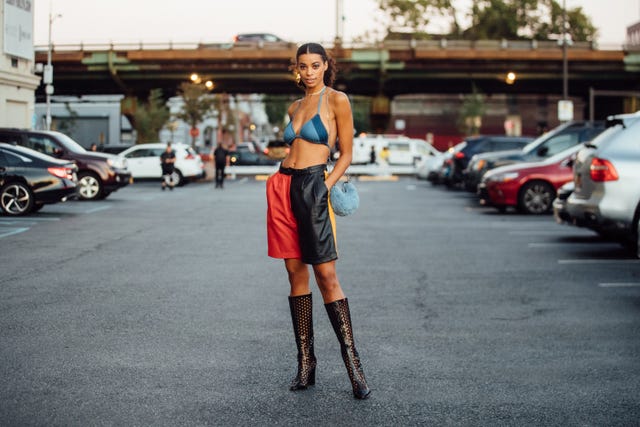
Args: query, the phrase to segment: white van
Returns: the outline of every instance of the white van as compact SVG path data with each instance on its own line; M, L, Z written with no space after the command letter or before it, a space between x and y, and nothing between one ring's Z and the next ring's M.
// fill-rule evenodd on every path
M376 159L379 159L379 155L383 148L388 145L388 136L384 135L367 135L354 138L353 142L352 159L352 164L369 164L371 156L371 147L373 147L376 154Z
M425 160L430 156L434 156L440 153L435 148L425 141L420 139L406 138L402 138L402 139L390 140L387 146L389 150L388 163L391 165L410 165L415 166Z

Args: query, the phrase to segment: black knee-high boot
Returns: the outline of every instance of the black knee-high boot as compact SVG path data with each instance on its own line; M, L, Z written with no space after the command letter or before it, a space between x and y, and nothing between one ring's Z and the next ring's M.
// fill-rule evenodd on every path
M294 332L298 353L298 371L296 376L291 383L290 390L302 390L315 383L315 378L316 360L314 352L314 339L312 315L312 294L296 296L289 296L289 302Z
M357 350L356 349L353 336L348 300L347 298L330 303L324 304L333 328L340 343L342 356L346 368L352 385L354 397L358 399L364 399L368 398L371 392L367 385L362 368Z

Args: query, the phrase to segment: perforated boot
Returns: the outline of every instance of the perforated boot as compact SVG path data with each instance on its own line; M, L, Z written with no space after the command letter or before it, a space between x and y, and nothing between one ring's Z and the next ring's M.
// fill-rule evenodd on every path
M330 303L324 304L335 333L340 343L342 356L346 368L351 382L354 397L357 399L365 399L369 397L371 391L367 385L357 350L356 349L353 336L348 300L346 298Z
M290 390L303 390L310 386L315 384L315 379L316 359L314 353L314 339L312 315L312 294L296 296L289 296L289 302L293 326L298 353L298 371L296 376L291 383Z

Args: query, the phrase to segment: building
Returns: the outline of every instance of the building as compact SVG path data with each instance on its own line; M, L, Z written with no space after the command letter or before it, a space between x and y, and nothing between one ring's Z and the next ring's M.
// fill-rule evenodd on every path
M2 28L0 35L0 127L32 128L34 124L34 106L35 98L34 93L40 82L40 77L34 74L34 55L33 38L34 16L34 0L3 0L0 4L0 17Z

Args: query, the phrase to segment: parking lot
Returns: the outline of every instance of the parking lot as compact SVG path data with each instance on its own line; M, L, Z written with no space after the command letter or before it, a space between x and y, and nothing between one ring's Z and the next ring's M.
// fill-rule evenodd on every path
M288 286L282 262L266 257L264 182L239 175L219 191L209 182L194 183L163 193L158 182L135 183L102 201L63 203L45 207L37 214L18 218L0 217L0 259L3 271L0 281L0 425L488 425L638 425L640 414L640 262L616 243L608 242L589 230L556 224L551 215L527 216L480 206L475 196L463 191L452 191L407 177L391 180L356 181L362 202L357 214L338 219L339 277L351 304L355 337L373 395L368 401L354 401L337 343L316 290L314 310L318 364L315 388L295 394L287 389L296 367L296 352L287 303Z

